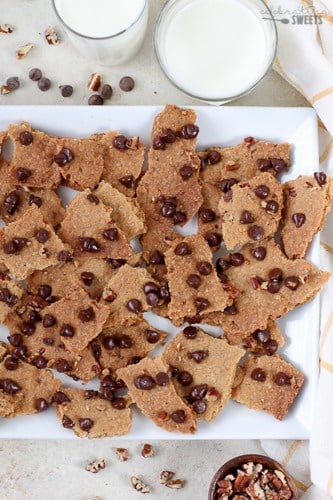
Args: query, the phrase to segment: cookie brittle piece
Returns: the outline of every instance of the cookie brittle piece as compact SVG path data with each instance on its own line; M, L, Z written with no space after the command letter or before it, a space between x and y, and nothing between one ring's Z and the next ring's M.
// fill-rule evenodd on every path
M218 246L222 236L220 217L218 213L218 204L222 194L226 194L235 183L249 179L261 172L268 172L275 176L282 171L288 170L290 163L290 145L285 143L283 144L278 144L262 141L258 141L252 138L247 138L240 144L232 147L222 148L215 147L199 153L201 160L201 171L200 175L202 186L203 203L200 210L198 224L199 233L205 236L206 239L211 242L212 247Z
M103 304L108 304L108 309L110 313L108 324L118 325L133 324L137 323L142 317L142 313L163 302L159 294L159 286L145 269L141 268L134 268L125 263L111 278L102 293Z
M232 397L236 401L245 405L254 410L262 410L271 414L277 419L282 420L286 415L298 394L304 382L304 377L302 373L281 357L277 355L269 356L259 356L249 355L243 367L239 368L240 375L237 378L240 383L234 388Z
M245 352L241 349L228 344L226 340L219 338L215 338L193 326L188 326L169 343L163 354L163 359L168 365L177 370L177 374L173 379L176 390L179 396L188 401L198 418L210 421L214 419L218 413L226 404L230 398L238 362Z
M331 275L327 272L321 271L307 261L301 259L293 261L286 258L279 246L271 240L265 240L260 242L245 245L240 252L231 254L217 262L220 277L226 286L230 284L238 289L240 294L234 299L234 304L220 313L213 313L205 318L209 324L221 325L227 336L236 335L240 338L252 333L258 329L266 329L269 320L274 320L282 316L296 307L309 301L317 294Z
M24 291L23 287L18 283L11 279L6 275L0 273L0 322L3 323L7 316L19 306L19 300L23 296Z
M106 206L111 208L112 210L111 216L114 221L127 237L128 241L145 232L144 215L135 199L129 198L106 182L102 181L94 192L94 193L102 202Z
M52 372L47 369L39 369L22 361L16 357L9 355L4 358L0 364L0 401L4 396L4 402L0 403L0 416L11 417L22 414L34 414L46 410L49 406L53 394L60 386L60 381L54 378Z
M196 418L192 409L184 403L177 393L172 383L168 367L161 358L150 359L146 358L137 364L128 366L117 371L117 375L124 381L129 390L129 394L140 410L157 425L170 432L194 433L196 430Z
M136 183L141 173L144 161L145 151L145 144L139 140L139 137L127 138L117 132L108 132L103 134L96 134L91 136L103 150L104 166L102 174L102 179L109 183L118 190L129 197L133 197L135 194Z
M292 259L304 257L308 247L312 240L314 235L322 228L326 216L331 207L333 194L333 179L327 176L322 172L317 172L312 176L300 176L296 179L288 182L283 185L285 201L285 207L283 217L283 225L281 233L283 247L287 256Z
M270 355L275 354L278 348L283 346L285 342L284 338L280 331L276 322L271 320L269 321L266 329L256 329L252 334L244 335L241 333L229 332L225 332L225 336L230 345L242 345L252 352L259 354L265 354Z
M125 327L121 325L108 325L104 328L102 333L93 341L93 351L99 353L98 361L101 366L102 370L107 369L111 372L128 365L136 363L149 354L155 347L164 344L167 334L150 326L143 318L140 322Z
M128 397L118 398L112 402L106 399L103 399L94 391L70 388L62 388L54 396L54 404L56 408L56 413L64 428L73 430L76 435L80 437L96 438L108 436L113 436L124 435L128 433L131 427L132 419L131 411L129 407L131 402Z
M221 217L223 238L227 249L231 250L236 247L242 246L248 242L261 240L270 236L276 232L281 216L281 211L283 202L282 185L269 173L261 173L246 181L241 182L231 187L230 191L221 197L218 208Z
M55 233L52 227L44 222L41 211L36 206L32 206L16 221L11 223L0 231L0 262L6 265L12 275L19 279L24 279L36 270L41 270L58 263L62 252L66 251L66 247L60 239Z
M9 125L8 130L8 136L13 142L14 148L12 161L10 166L12 183L24 185L30 187L35 187L53 189L59 186L61 180L60 167L53 160L54 155L57 147L58 139L50 136L40 131L32 129L28 123L23 122L19 125Z
M91 191L86 190L74 198L68 206L66 210L66 214L61 226L59 234L62 239L71 245L74 250L75 255L89 257L93 256L97 258L130 259L133 253L124 233L119 228L112 219L112 210L104 205Z
M174 243L165 255L167 268L167 275L171 297L168 309L170 318L175 325L179 326L188 318L192 318L196 316L200 322L200 316L211 312L224 310L232 301L228 293L223 288L211 263L212 259L211 251L208 244L201 235L192 235L186 237L179 243Z

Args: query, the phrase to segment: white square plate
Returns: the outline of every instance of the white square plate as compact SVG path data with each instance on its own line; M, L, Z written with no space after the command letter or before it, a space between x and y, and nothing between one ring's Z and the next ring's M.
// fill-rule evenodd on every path
M257 439L261 438L288 439L309 439L318 375L318 346L320 315L320 298L318 294L314 300L290 313L278 322L286 338L286 346L280 351L306 376L306 382L296 402L286 418L281 423L268 414L251 410L231 400L212 423L199 422L198 431L194 436L166 432L135 411L132 429L126 438L146 440L159 439ZM314 110L307 108L221 107L202 107L196 108L200 130L198 138L198 149L216 145L230 146L238 143L248 136L279 142L290 142L293 148L292 167L289 173L283 175L283 181L296 177L301 174L311 174L318 169L317 121ZM161 107L151 106L64 107L48 106L35 107L25 106L5 106L0 117L0 130L4 130L9 123L25 120L34 126L51 134L78 137L109 130L118 130L128 136L137 135L149 144L151 127L154 117ZM73 438L75 434L62 428L52 409L44 413L31 416L21 416L14 419L2 420L0 427L0 438ZM169 321L150 314L152 324L173 334L178 331ZM314 239L307 257L319 267L319 236ZM0 326L1 339L5 339L8 333L4 326ZM75 385L69 377L60 377L68 385Z

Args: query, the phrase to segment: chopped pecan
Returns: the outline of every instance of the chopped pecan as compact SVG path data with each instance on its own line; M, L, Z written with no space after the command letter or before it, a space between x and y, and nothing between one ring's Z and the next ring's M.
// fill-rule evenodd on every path
M217 492L218 494L222 494L231 495L233 491L232 484L230 480L225 480L225 479L217 482L217 486L218 486Z
M149 486L144 483L140 478L133 476L131 478L131 483L133 488L137 491L144 494L149 493L150 493L150 489Z
M106 467L105 460L103 459L99 460L95 460L91 462L86 465L85 470L86 470L92 473L98 473L98 472Z
M153 456L154 454L154 450L152 445L147 443L145 443L141 451L141 455L145 458L149 458Z
M101 78L100 74L96 73L92 73L88 82L88 88L93 91L95 92L98 91L99 88L101 84Z
M52 45L56 45L60 44L61 41L57 33L53 27L52 26L48 26L45 30L44 34L48 44Z
M11 92L8 86L6 85L2 85L0 91L1 95L5 95Z
M251 478L251 476L243 473L242 471L239 471L234 483L234 491L237 492L242 492L246 489L250 482Z
M133 150L137 150L139 146L139 137L137 136L134 137L126 140L126 148L129 149Z
M19 61L20 60L26 57L26 56L33 47L33 44L26 44L26 45L19 47L19 48L16 52L16 57Z
M116 452L120 461L123 462L127 461L128 460L130 455L128 449L124 448L116 448Z
M160 484L165 484L171 480L175 473L171 471L168 471L164 470L160 472L160 480L159 478Z
M184 485L185 481L181 479L174 479L176 480L171 480L166 483L165 486L172 489L181 489Z
M9 34L11 34L12 33L14 29L13 28L10 24L1 24L0 27L0 33Z
M206 400L209 401L216 401L221 398L221 393L214 387L212 387L208 389L206 396Z

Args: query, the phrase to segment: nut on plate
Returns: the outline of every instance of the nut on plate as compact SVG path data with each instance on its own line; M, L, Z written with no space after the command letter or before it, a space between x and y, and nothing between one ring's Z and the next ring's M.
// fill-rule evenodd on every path
M185 481L181 479L174 479L176 480L171 480L166 483L165 486L171 489L179 489L183 488Z
M52 26L48 26L45 30L44 34L45 34L46 41L47 41L49 45L59 45L61 41L57 33L53 27Z
M99 88L101 84L101 78L100 74L96 73L92 73L88 82L88 88L93 91L95 92L98 91Z
M19 61L20 60L26 57L27 55L33 47L33 44L26 44L26 45L19 47L17 51L16 52L16 57Z
M147 443L145 443L141 451L141 455L145 458L148 458L153 456L154 454L154 450L152 445Z
M9 34L11 34L13 31L13 27L9 24L1 24L0 27L0 33Z
M128 460L130 455L128 449L124 448L116 448L116 452L120 461L123 462L127 461Z
M98 473L100 470L105 469L106 466L104 458L99 460L95 460L91 462L86 465L85 470L86 470L92 473Z
M132 476L131 479L131 483L133 488L137 491L144 494L149 493L150 493L150 489L148 485L147 485L139 478L135 476Z
M167 471L165 470L160 472L160 484L161 484L165 485L167 482L171 480L175 473L171 471Z

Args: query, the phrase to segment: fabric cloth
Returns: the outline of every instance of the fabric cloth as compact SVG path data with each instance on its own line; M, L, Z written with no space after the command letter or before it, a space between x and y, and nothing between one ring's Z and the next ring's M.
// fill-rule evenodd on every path
M333 0L269 0L267 3L277 24L279 40L275 68L287 81L303 94L317 112L318 116L320 169L333 176ZM262 446L267 454L274 457L285 465L296 480L304 500L324 500L333 496L333 308L333 282L331 278L321 294L321 328L319 361L320 365L320 374L313 426L309 443L305 441L262 441ZM333 272L333 213L330 213L321 235L321 267Z

